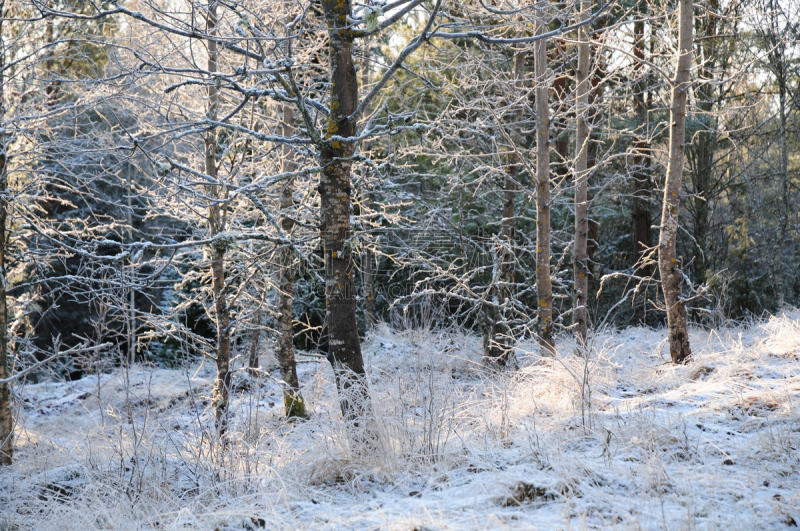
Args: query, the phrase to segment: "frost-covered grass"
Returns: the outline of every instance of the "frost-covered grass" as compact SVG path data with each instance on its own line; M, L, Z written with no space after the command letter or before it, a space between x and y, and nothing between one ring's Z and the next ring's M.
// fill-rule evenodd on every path
M223 450L210 444L212 416L208 406L214 364L191 365L180 370L138 368L130 374L129 399L122 370L69 383L49 382L24 387L15 466L0 473L0 529L395 529L399 530L492 529L783 529L800 522L800 312L793 311L750 326L691 332L694 362L678 367L668 364L664 332L635 327L594 337L587 366L567 338L559 344L556 359L540 359L533 343L518 346L519 371L495 373L481 367L479 338L455 332L377 329L364 344L381 437L378 453L366 456L350 456L328 363L316 361L300 364L300 377L312 419L290 425L283 420L280 389L274 378L256 380L237 373L230 444Z

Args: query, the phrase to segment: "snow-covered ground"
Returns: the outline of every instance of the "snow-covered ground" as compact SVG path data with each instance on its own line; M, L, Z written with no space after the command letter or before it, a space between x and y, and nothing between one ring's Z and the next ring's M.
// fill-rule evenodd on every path
M308 422L285 423L277 372L260 381L238 373L231 442L224 451L209 444L211 420L208 402L214 375L212 362L173 370L136 367L127 380L122 370L73 382L48 382L24 387L15 466L0 473L0 529L376 529L409 530L484 529L783 529L800 523L800 312L795 311L746 327L692 331L693 363L677 367L669 364L664 331L632 328L595 337L588 367L564 339L556 359L539 359L534 343L519 346L520 370L496 373L481 367L479 338L453 332L377 329L364 344L382 442L376 455L350 456L328 363L313 359L299 365L300 378L312 418Z

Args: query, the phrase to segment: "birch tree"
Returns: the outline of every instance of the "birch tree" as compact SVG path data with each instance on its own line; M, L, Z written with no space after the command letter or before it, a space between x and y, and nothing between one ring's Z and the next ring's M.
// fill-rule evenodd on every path
M675 77L672 82L670 113L669 157L664 192L658 259L662 290L666 306L670 352L673 363L685 363L691 358L685 303L682 297L683 267L682 259L678 256L676 247L678 228L686 136L686 120L688 91L691 85L691 73L693 46L693 0L678 0L678 45Z

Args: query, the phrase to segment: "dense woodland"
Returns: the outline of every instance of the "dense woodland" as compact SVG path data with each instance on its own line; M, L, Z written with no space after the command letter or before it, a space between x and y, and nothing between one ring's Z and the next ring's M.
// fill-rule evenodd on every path
M443 330L458 329L481 338L484 368L500 373L519 370L515 347L533 340L544 358L553 355L557 338L574 337L572 356L589 360L597 333L639 325L662 331L674 364L693 363L688 327L711 327L800 305L800 4L795 0L576 0L572 2L405 0L178 0L0 0L0 461L11 465L21 386L53 378L67 380L134 366L174 367L203 357L215 364L212 443L225 446L229 429L228 405L235 372L270 373L259 363L265 352L275 353L287 419L309 417L296 366L296 351L328 358L351 450L356 454L374 451L378 443L361 343L379 323Z

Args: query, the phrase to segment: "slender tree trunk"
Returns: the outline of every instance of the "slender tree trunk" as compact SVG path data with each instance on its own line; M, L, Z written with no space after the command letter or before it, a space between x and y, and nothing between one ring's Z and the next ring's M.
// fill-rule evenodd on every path
M7 224L8 206L5 199L8 186L7 171L7 138L5 133L0 133L0 380L10 378L8 339L7 300L6 291L6 272ZM11 384L6 382L0 384L0 466L11 466L13 458L13 434L14 422L12 417L11 398ZM0 2L0 123L4 120L6 107L5 94L5 42L2 35L2 24L5 14L5 0Z
M574 279L573 320L574 332L579 348L583 348L586 342L588 323L587 300L589 271L588 267L587 244L589 230L588 209L588 166L589 132L588 122L590 82L589 78L590 48L587 26L582 26L579 30L577 85L576 119L577 123L576 141L575 182L575 204ZM582 0L580 21L586 20L591 10L591 0Z
M281 373L285 411L287 419L307 417L304 401L300 389L297 373L293 339L293 301L295 258L293 250L287 245L278 250L279 283L278 302L278 360ZM282 213L281 228L286 235L291 236L295 223L292 217L292 210L294 206L294 178L290 178L284 184L281 191L280 209ZM282 136L291 137L294 133L294 109L288 104L283 104L283 113ZM283 172L294 171L294 152L290 146L282 146ZM283 46L287 56L291 55L290 41L286 40ZM285 3L287 11L289 6Z
M554 355L553 330L553 302L550 269L550 257L551 253L550 238L551 227L550 220L550 147L549 134L550 126L546 69L547 64L546 38L534 43L536 87L535 93L536 109L537 155L536 179L537 183L537 276L539 307L539 320L538 327L539 341L545 355ZM542 20L537 20L537 34L545 33L546 28Z
M692 63L693 17L693 0L679 0L679 39L678 58L675 78L672 84L672 99L670 111L670 126L669 156L662 212L662 223L659 241L659 267L667 311L669 340L671 356L674 363L686 363L691 356L688 333L685 305L681 295L682 273L682 264L676 254L676 249L684 158L685 129L688 91L690 84L690 72Z
M639 127L646 129L639 134L645 136L644 140L640 137L634 144L633 197L632 219L633 225L633 249L637 264L641 261L646 250L652 246L652 220L649 206L652 190L652 182L650 178L649 149L649 143L647 139L646 118L647 108L645 100L646 84L643 74L644 69L640 62L636 69L639 77L634 98L634 107L637 117ZM644 31L645 25L643 20L635 20L634 25L634 56L640 60L645 60L645 42ZM646 266L642 270L646 276L652 272L652 268Z
M329 38L331 89L331 112L328 120L327 133L321 149L320 161L323 168L320 178L319 190L321 201L321 236L323 240L325 260L326 317L329 341L328 359L334 371L343 417L348 429L354 451L360 452L369 448L376 440L371 404L357 326L352 249L349 243L350 233L351 181L352 157L355 145L349 138L356 136L356 122L352 115L357 107L358 95L358 81L353 59L353 38L349 26L352 15L351 0L322 0L326 23L330 29Z
M225 285L225 266L224 262L227 246L224 238L211 245L212 294L213 292L217 331L216 361L217 375L213 395L213 403L215 414L215 425L221 436L227 430L227 410L231 383L230 360L230 316ZM205 139L205 172L215 180L219 177L216 156L217 145L216 130L212 128L207 133ZM209 209L209 227L212 239L225 231L226 213L221 205L215 202ZM207 113L210 120L216 120L219 101L219 94L214 77L207 89L208 105ZM208 2L207 31L209 35L215 35L217 26L217 0L212 0ZM213 77L217 71L218 59L217 43L208 40L208 59L207 68ZM213 198L220 198L224 192L219 185L209 186L209 195Z
M225 290L225 271L224 266L225 248L216 246L212 251L211 267L212 271L212 287L217 325L217 337L216 358L217 376L213 396L213 402L215 413L215 424L220 434L224 434L227 427L227 410L231 383L230 360L230 317ZM210 216L211 220L221 213L218 211Z

